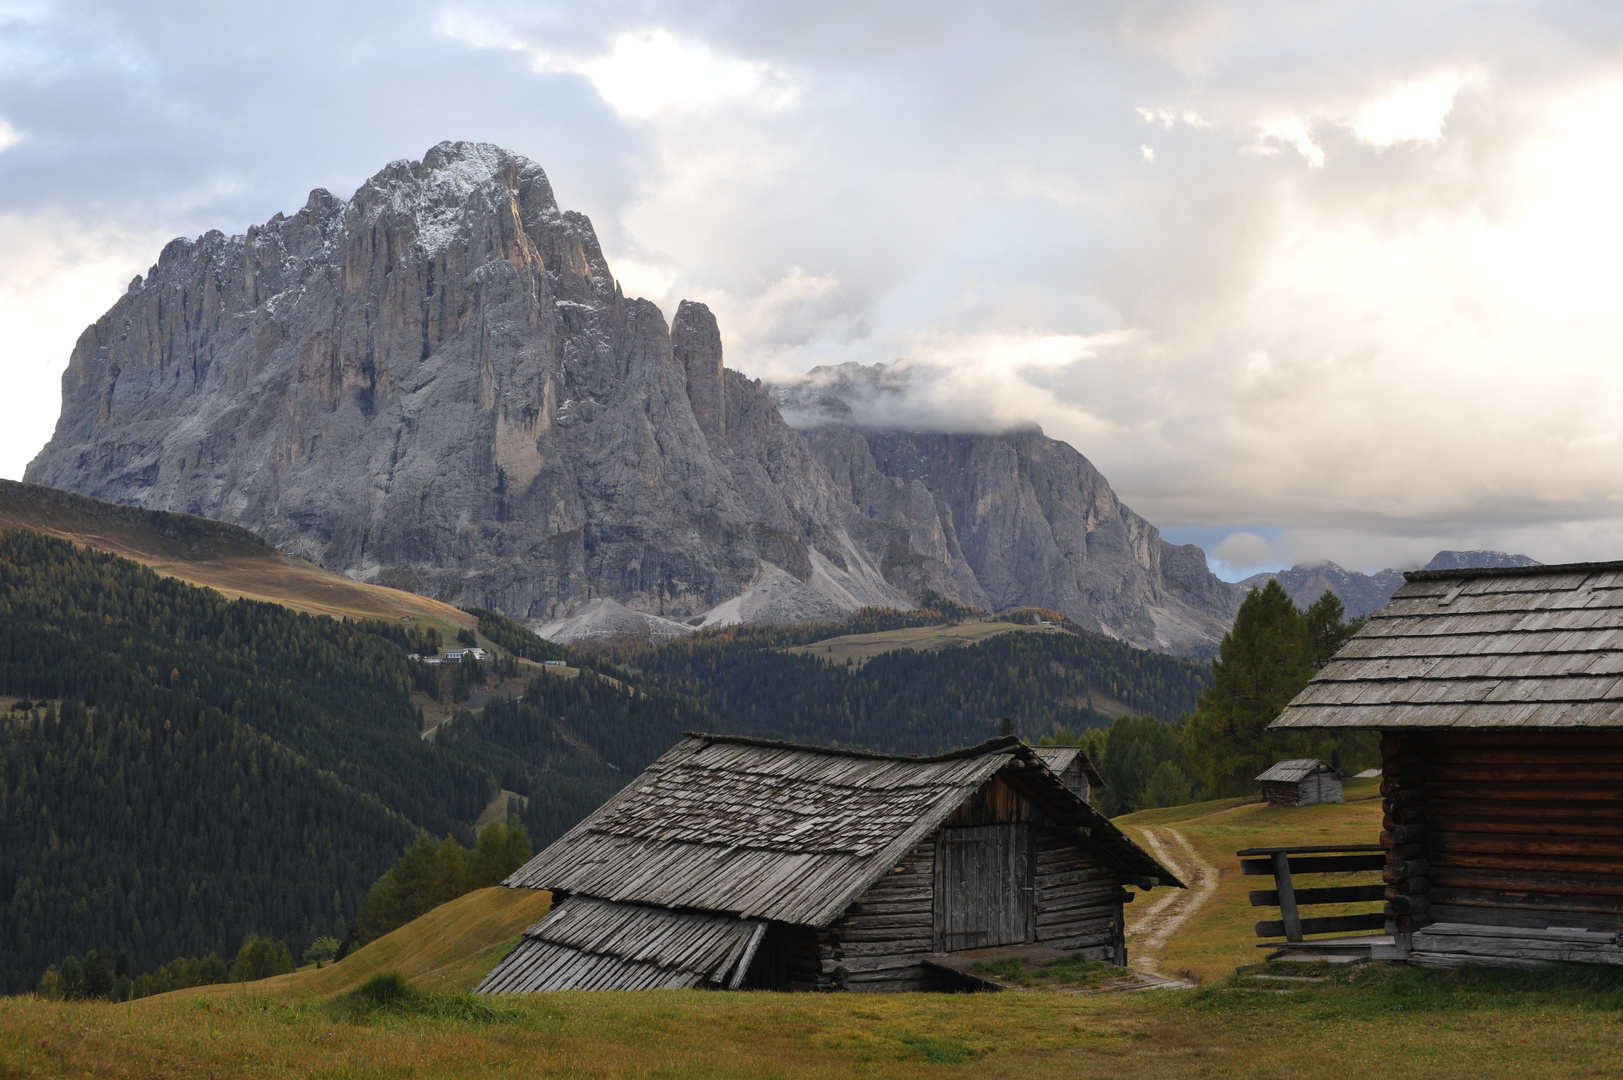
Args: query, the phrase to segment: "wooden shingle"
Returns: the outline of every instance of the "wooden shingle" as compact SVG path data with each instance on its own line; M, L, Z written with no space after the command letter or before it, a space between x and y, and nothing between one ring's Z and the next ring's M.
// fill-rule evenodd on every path
M1393 728L1398 727L1623 727L1623 562L1558 566L1412 572L1392 598L1289 705L1273 726L1284 728L1323 727Z

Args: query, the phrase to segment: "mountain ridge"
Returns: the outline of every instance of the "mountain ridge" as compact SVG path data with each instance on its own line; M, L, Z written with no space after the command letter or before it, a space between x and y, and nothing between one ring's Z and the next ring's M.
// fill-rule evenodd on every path
M1363 617L1379 609L1404 582L1403 571L1388 568L1371 575L1345 569L1331 561L1297 564L1288 570L1256 574L1239 582L1237 587L1246 591L1262 586L1269 580L1277 580L1296 605L1305 609L1327 590L1335 593L1342 602L1349 618ZM1421 570L1491 567L1537 566L1543 564L1524 555L1482 550L1457 551L1445 550L1438 552Z
M682 301L668 324L655 304L623 295L586 216L560 209L541 166L489 144L440 143L420 161L392 162L345 200L318 188L300 209L230 238L217 231L167 244L154 267L80 337L63 378L63 411L52 439L28 467L27 480L126 504L196 514L248 527L280 548L357 579L502 612L563 635L586 609L677 624L825 619L866 606L908 607L930 593L978 606L1037 604L1130 643L1176 652L1210 647L1233 614L1233 592L1211 575L1197 549L1166 545L1075 449L1031 431L996 435L866 435L852 424L809 433L787 423L774 390L725 367L718 324L705 305ZM909 472L899 461L910 452L937 456L937 466ZM968 462L975 475L955 474L949 462Z

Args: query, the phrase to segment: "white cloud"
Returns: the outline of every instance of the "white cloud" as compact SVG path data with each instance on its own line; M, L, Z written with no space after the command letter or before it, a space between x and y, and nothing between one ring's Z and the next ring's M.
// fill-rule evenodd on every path
M1209 553L1210 557L1235 573L1240 573L1264 567L1276 562L1278 557L1269 541L1257 533L1246 531L1236 531L1228 535Z
M759 61L740 59L719 54L702 42L678 36L662 27L629 31L616 36L608 53L582 62L538 57L538 67L576 71L589 78L601 96L624 118L648 119L672 112L699 112L723 106L744 106L774 113L795 105L799 90L779 66Z
M525 43L511 26L499 20L491 18L477 11L464 8L445 8L433 20L433 30L440 35L476 49L503 49L517 51L526 51Z
M0 213L0 325L7 329L0 361L10 401L27 405L12 409L6 423L0 426L0 476L16 479L53 432L60 405L60 380L77 337L123 293L130 279L148 266L166 237L84 224L57 214L34 216Z
M1379 149L1405 142L1438 142L1443 136L1443 124L1451 110L1462 83L1460 75L1443 74L1397 86L1381 97L1364 105L1353 118L1351 128L1358 138Z
M22 133L18 131L8 122L4 118L0 118L0 154L23 139Z
M1153 148L1146 144L1140 146L1141 156L1145 163L1153 163L1155 159L1155 152Z
M1296 150L1311 168L1322 168L1325 163L1325 151L1315 142L1308 123L1294 115L1265 120L1257 126L1256 142L1248 148L1249 152L1262 156L1271 156L1278 153L1281 144Z

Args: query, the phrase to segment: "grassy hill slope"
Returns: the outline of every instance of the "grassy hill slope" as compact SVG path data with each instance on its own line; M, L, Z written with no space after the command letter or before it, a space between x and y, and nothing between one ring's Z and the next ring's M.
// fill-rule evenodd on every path
M454 638L455 630L476 625L474 617L450 605L417 594L359 582L325 570L305 560L286 556L250 531L210 519L119 505L39 485L0 480L0 527L18 526L137 561L163 576L218 590L229 598L268 601L305 613L359 619L374 618L396 620L406 615L436 627L444 638Z
M143 999L135 1007L144 1008L171 999L235 992L257 995L272 994L328 996L352 990L371 977L386 972L399 973L422 991L460 993L471 990L516 943L521 932L545 915L550 906L550 894L543 891L494 887L476 890L441 905L349 955L343 961L318 968L311 966L253 983L196 987Z
M1186 975L1204 982L1223 978L1239 966L1258 963L1267 955L1253 929L1257 921L1279 918L1277 909L1250 907L1248 892L1272 888L1271 877L1242 877L1236 851L1251 847L1370 844L1378 842L1382 812L1378 779L1346 780L1343 803L1294 808L1271 807L1253 798L1223 800L1137 812L1114 820L1139 843L1162 857L1192 888L1176 898L1159 889L1139 896L1127 909L1130 958L1158 959L1157 972L1168 976ZM1372 882L1370 875L1345 878L1316 875L1297 880L1297 888ZM1306 913L1311 916L1371 911L1370 903L1348 907L1315 907ZM1151 939L1181 912L1185 914L1159 946ZM1215 870L1215 887L1194 884L1204 871L1209 880ZM1164 900L1170 907L1156 910Z

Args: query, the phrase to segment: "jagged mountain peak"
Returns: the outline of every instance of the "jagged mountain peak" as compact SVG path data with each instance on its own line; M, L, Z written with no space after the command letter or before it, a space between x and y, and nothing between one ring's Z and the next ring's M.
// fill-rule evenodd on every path
M662 630L722 621L824 618L867 604L907 606L927 592L986 608L1039 605L1136 644L1185 651L1215 642L1232 611L1232 591L1208 573L1198 549L1173 547L1124 506L1085 457L1034 430L980 436L868 431L853 423L790 426L793 404L725 366L717 321L704 305L683 300L670 322L654 304L621 295L586 216L560 209L541 166L489 143L448 142L382 169L346 200L317 189L301 209L229 238L217 232L168 244L153 271L82 335L63 377L63 410L53 438L27 470L29 480L128 504L193 513L248 526L282 547L357 578L496 609L540 625L600 627L646 616ZM843 402L907 376L904 366L844 366L811 376Z

